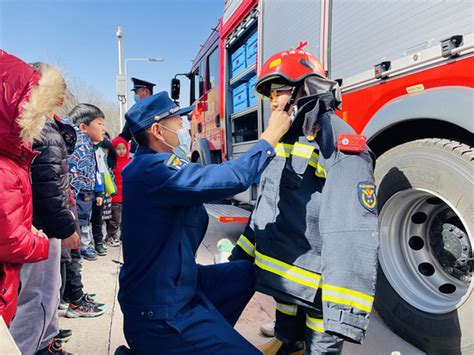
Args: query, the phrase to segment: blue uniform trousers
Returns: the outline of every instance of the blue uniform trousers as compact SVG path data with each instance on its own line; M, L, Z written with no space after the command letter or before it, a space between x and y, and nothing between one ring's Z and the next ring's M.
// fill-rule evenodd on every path
M233 327L250 299L254 292L254 265L247 261L236 261L228 263L198 267L198 283L195 298L176 314L174 318L165 320L149 319L133 314L125 314L124 321L124 330L127 341L132 351L137 354L262 354L242 337Z

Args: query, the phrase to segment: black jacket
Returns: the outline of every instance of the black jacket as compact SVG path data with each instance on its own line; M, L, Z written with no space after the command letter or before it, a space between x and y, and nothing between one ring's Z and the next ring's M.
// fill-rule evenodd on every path
M74 129L70 126L55 120L47 123L42 131L43 139L33 142L33 149L40 152L33 162L31 169L31 173L33 196L33 223L36 228L44 231L49 238L53 238L64 239L70 236L76 229L75 218L70 209L70 201L71 197L68 176L68 152L74 149L75 141L76 137Z

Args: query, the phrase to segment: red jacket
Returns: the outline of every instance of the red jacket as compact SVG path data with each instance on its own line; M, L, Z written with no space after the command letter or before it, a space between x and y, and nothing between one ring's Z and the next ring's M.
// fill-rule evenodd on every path
M63 80L58 70L54 68L45 69L41 75L27 64L12 55L0 50L0 313L8 326L15 312L18 294L20 268L23 263L36 262L47 258L49 244L48 240L32 232L32 192L29 171L35 153L31 148L31 142L39 137L45 122L45 115L52 112L65 88Z
M120 136L118 136L112 140L112 144L115 149L119 143L124 144L126 148L126 154L123 158L116 155L116 165L113 171L115 178L115 182L117 189L117 194L112 196L112 202L117 203L122 203L122 177L121 172L124 167L128 164L130 160L129 149L129 143L125 139Z

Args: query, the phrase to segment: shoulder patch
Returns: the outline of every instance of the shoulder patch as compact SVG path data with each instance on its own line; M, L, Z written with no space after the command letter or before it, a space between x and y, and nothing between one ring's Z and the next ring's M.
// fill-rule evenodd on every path
M183 167L189 163L185 160L181 159L174 154L172 154L168 160L166 162L166 166L174 170L179 170Z
M375 213L377 207L376 190L375 186L372 182L368 181L363 181L358 183L357 188L357 192L359 201L364 208L373 213Z

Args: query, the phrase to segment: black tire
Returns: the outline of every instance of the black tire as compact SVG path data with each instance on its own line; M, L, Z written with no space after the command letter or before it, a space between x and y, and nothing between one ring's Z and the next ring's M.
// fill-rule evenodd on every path
M474 149L464 144L444 139L423 139L400 145L384 153L377 161L375 176L378 186L378 196L379 212L383 211L384 205L394 194L407 189L422 189L436 194L453 206L461 215L466 231L470 231L471 248L474 228L474 195L473 191L474 157ZM474 299L472 295L472 281L462 304L455 310L442 314L430 313L416 308L402 298L390 284L389 279L379 267L375 304L376 309L389 328L405 340L429 354L474 354ZM381 230L380 238L387 238L390 232ZM390 238L402 238L399 234ZM391 214L387 209L384 214Z

